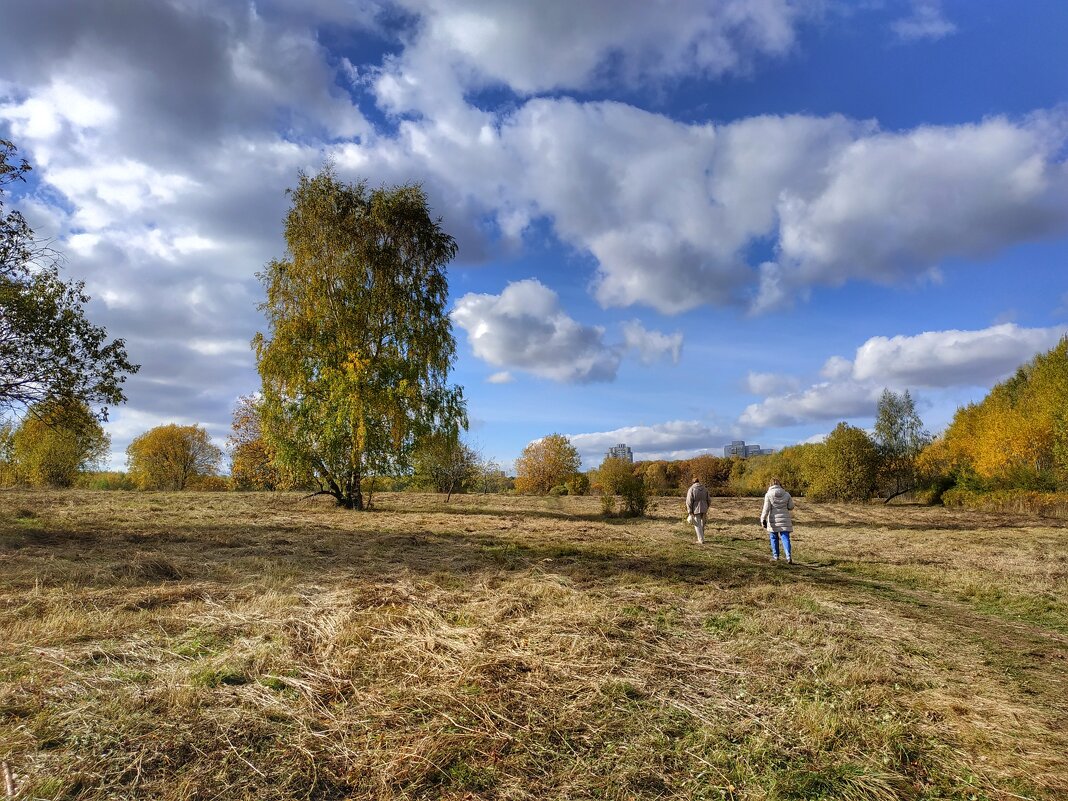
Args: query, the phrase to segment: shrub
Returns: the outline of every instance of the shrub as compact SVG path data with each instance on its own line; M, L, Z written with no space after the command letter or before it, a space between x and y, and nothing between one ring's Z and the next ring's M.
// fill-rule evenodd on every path
M616 502L613 494L606 493L601 495L601 500L602 514L605 516L610 516L614 515Z
M75 482L75 486L82 489L97 490L101 491L122 490L126 491L136 489L134 482L130 480L126 473L118 471L94 471L81 473Z
M565 483L569 495L576 495L580 496L587 495L590 490L590 479L587 473L575 472Z
M558 485L551 488L549 492L549 496L564 496L568 495L568 488L563 485Z
M629 516L638 517L644 516L648 503L648 491L641 476L632 476L620 487L620 493L622 497L624 513Z
M955 487L942 493L942 502L946 507L1058 518L1068 518L1068 493L1047 493L1028 490L1018 490L1006 489L987 492L980 492L960 487Z
M211 475L206 475L202 476L195 476L189 479L186 485L186 489L205 492L223 492L227 491L232 487L230 482L226 477Z

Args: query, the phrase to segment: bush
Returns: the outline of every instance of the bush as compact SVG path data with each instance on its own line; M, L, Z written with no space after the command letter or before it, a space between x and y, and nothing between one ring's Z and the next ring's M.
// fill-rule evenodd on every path
M202 476L195 476L189 479L186 485L186 489L204 492L224 492L231 489L230 481L226 477L211 475L204 475Z
M605 516L610 516L614 515L616 502L613 494L606 493L601 495L601 502L602 514Z
M620 493L622 497L624 513L629 516L638 517L644 516L648 503L648 493L643 479L639 476L633 476L624 482L620 489Z
M126 473L118 471L101 471L97 472L85 472L80 474L75 482L75 486L82 489L105 491L120 490L125 491L137 489L134 482L129 479Z
M569 495L574 495L583 496L588 494L590 490L590 479L588 474L578 472L569 477L565 484Z
M1046 493L1029 490L997 490L989 492L980 492L960 487L946 490L942 495L942 503L948 508L967 509L1058 518L1068 518L1068 493Z
M551 488L549 492L549 496L556 496L556 497L568 495L568 488L563 485L558 485Z

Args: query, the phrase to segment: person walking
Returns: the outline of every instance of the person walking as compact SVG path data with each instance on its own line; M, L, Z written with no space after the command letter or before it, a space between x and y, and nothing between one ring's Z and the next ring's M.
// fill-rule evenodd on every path
M710 505L710 494L697 477L693 477L692 482L687 493L685 501L688 515L688 521L694 526L698 544L703 544L706 515Z
M780 559L780 539L782 544L783 555L787 563L792 564L792 557L790 537L792 529L791 511L794 507L792 496L783 488L778 478L773 478L765 495L760 520L761 525L768 531L773 562Z

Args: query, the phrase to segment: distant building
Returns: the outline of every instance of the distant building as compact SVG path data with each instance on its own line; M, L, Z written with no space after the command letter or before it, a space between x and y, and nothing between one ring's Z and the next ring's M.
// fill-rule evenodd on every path
M775 451L769 448L762 448L758 445L747 445L744 440L732 441L730 445L724 446L724 456L727 457L737 456L743 458L753 456L770 455Z
M633 464L633 456L631 448L624 444L620 443L608 449L606 455L606 459L609 458L619 459Z

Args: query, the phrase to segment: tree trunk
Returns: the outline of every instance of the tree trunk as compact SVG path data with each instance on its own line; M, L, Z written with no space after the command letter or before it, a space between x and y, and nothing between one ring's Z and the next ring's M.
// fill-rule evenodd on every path
M909 492L915 488L915 486L909 486L902 489L898 490L884 499L884 504L888 504L892 499Z

